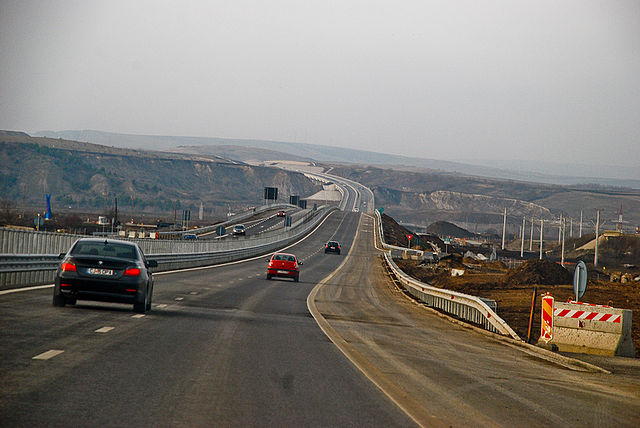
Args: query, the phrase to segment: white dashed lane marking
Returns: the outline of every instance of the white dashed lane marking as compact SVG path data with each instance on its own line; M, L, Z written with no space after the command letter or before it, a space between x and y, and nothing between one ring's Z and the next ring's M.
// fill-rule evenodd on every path
M167 304L160 304L156 305L156 308L166 308L167 306Z
M42 360L47 360L52 358L64 352L63 350L50 350L35 356L31 359Z
M106 333L114 329L115 327L106 326L101 328L100 328L94 331L97 333Z
M133 315L132 318L136 318L136 319L145 317L145 315L143 314L135 314L137 315Z
M181 301L185 298L183 297L176 297L175 300L177 301Z
M196 295L199 293L195 291L193 291L189 293L191 294L189 295Z

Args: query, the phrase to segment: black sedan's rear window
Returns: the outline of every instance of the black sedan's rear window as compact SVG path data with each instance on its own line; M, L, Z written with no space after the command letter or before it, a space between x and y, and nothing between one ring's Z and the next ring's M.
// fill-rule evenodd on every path
M92 255L106 257L112 257L125 258L134 260L138 260L138 254L134 246L123 244L107 243L107 244L99 242L78 242L74 247L71 253L73 255L79 256L86 255Z

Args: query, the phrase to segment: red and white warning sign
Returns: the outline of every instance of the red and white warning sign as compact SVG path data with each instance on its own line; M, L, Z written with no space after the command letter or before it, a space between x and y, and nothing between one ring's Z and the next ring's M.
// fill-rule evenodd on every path
M542 298L542 306L541 327L541 331L540 340L548 343L552 339L553 325L553 315L554 299L551 295L547 293Z
M589 320L606 322L615 323L621 323L622 316L613 314L594 311L584 310L575 310L563 309L559 308L554 310L554 316L558 317L578 319L579 320Z

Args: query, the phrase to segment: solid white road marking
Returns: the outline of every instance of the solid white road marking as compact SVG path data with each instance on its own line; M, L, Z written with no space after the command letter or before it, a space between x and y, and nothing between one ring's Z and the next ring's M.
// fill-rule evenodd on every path
M132 318L136 318L137 319L145 317L145 314L135 314L137 315L133 315Z
M106 333L114 329L115 327L106 326L101 328L100 328L94 331L97 333Z
M8 294L12 293L42 289L54 287L54 284L50 284L48 285L37 286L31 287L27 287L14 289L4 290L0 291L0 295Z
M32 359L41 360L47 360L52 358L64 352L63 350L50 350L33 357L32 358Z

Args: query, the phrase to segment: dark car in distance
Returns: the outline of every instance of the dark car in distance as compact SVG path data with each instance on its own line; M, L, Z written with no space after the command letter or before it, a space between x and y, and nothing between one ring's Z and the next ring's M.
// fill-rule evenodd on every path
M232 233L234 235L245 235L246 233L246 229L244 225L240 224L233 226Z
M153 289L153 279L149 268L157 267L157 262L153 260L147 260L138 245L132 242L108 239L88 238L81 238L75 242L67 253L60 254L61 263L57 270L53 293L53 306L62 306L69 304L75 304L77 300L103 301L132 304L135 312L144 313L151 309Z
M341 247L339 242L335 241L328 241L325 246L325 251L324 249L325 254L330 252L334 252L335 253L340 254L341 250Z

